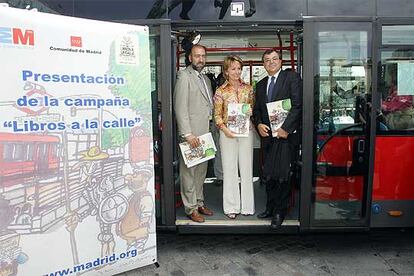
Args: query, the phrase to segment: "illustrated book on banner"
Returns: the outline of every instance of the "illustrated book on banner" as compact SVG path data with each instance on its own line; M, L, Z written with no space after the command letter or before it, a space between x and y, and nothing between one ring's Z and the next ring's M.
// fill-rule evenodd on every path
M229 103L228 105L227 124L227 128L233 133L235 137L248 137L250 124L250 116L249 112L250 106L249 104L235 103Z
M211 133L209 132L198 137L201 145L193 149L188 142L184 142L179 144L180 150L186 165L189 168L214 158L217 150Z
M277 137L277 131L283 124L291 108L291 100L289 99L284 99L278 101L270 102L266 104L269 117L270 125L272 133L272 137Z

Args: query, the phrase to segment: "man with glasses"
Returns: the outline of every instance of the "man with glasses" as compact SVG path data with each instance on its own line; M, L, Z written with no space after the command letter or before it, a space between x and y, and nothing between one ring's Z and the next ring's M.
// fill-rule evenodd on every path
M274 49L270 49L265 51L262 57L263 64L268 76L259 81L256 86L256 101L253 112L254 120L258 131L262 139L263 164L262 177L266 184L266 191L267 197L266 206L266 210L258 215L259 219L272 218L271 225L272 229L280 229L287 212L289 199L291 192L291 185L290 180L292 163L294 160L294 151L295 147L300 141L300 136L299 132L301 123L302 105L302 83L299 75L291 70L282 70L282 63L281 54ZM272 137L269 118L266 103L277 101L290 98L291 104L291 108L283 124L276 132L276 137Z

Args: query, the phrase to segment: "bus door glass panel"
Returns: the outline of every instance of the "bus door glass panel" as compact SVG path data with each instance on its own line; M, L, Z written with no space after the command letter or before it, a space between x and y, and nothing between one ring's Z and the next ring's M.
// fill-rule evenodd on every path
M328 226L359 225L365 216L366 192L366 179L368 171L368 165L369 141L368 136L369 130L367 109L371 87L370 43L371 39L371 23L336 23L328 22L317 24L315 40L316 44L315 51L316 57L314 69L316 73L314 81L316 89L314 111L315 116L314 127L316 134L316 138L314 142L315 157L313 169L312 218L313 226L324 225Z
M410 170L414 164L413 154L414 148L414 37L414 25L387 25L382 27L382 37L381 60L379 72L379 90L381 99L380 111L377 117L377 130L374 175L373 202L383 201L406 200L412 201L414 197L414 191L412 183L412 174Z

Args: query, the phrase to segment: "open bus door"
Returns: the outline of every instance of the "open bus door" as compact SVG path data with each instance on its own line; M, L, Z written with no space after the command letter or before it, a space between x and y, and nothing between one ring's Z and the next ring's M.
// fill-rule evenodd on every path
M372 122L375 119L370 112L372 91L376 91L375 84L376 68L372 66L374 57L373 48L374 35L372 18L333 18L305 17L304 22L304 90L303 155L301 207L301 231L324 229L365 229L369 227L373 162L373 141L375 134Z

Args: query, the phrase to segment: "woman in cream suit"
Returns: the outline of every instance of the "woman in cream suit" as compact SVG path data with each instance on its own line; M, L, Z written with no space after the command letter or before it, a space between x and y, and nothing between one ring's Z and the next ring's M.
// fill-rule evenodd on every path
M214 98L214 116L217 127L220 129L220 142L223 171L223 204L224 214L231 219L235 219L238 214L249 215L253 215L255 211L254 204L253 175L253 140L252 125L249 130L248 137L235 137L234 133L227 127L228 103L242 103L251 105L247 114L251 116L251 112L254 102L253 88L241 80L241 75L243 63L239 56L229 56L224 59L223 70L226 79L225 83L217 89ZM238 173L240 170L240 186L238 179Z

